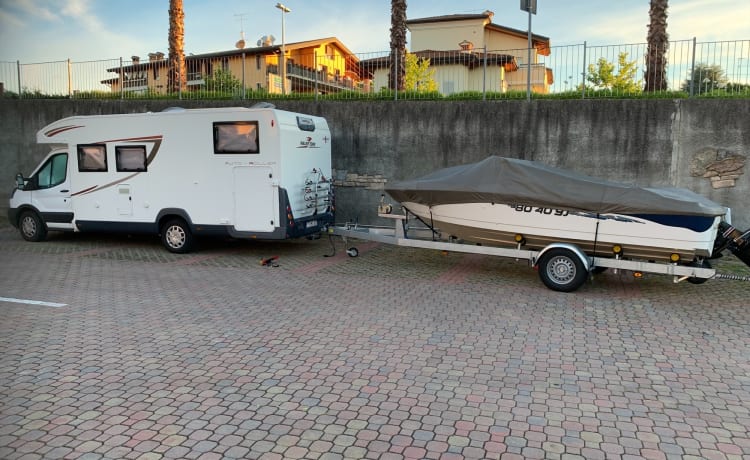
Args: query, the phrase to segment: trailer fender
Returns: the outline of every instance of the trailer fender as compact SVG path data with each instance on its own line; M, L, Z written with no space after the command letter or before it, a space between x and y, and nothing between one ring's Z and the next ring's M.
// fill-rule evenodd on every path
M583 264L587 272L591 269L591 259L577 246L573 244L559 242L561 243L552 243L547 246L540 251L533 260L532 264L535 268L538 264L538 262L545 253L552 249L558 248L570 250L572 252L578 257Z

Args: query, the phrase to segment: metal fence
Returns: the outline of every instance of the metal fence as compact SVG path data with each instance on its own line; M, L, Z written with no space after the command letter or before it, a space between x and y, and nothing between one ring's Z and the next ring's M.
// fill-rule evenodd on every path
M281 62L287 68L281 73L277 55L255 55L252 50L226 55L217 52L209 57L189 57L180 73L186 75L181 85L171 82L169 64L162 56L147 61L116 59L80 62L64 61L38 63L0 62L0 97L28 98L125 99L162 98L193 99L272 99L277 97L321 99L521 99L527 97L527 81L533 98L607 98L640 97L653 92L644 93L646 43L594 46L583 44L552 47L547 55L536 55L536 62L526 63L527 49L501 50L476 49L438 52L418 52L396 61L408 69L405 87L397 91L389 88L389 69L393 58L387 52L345 56L299 55ZM702 42L694 39L670 42L665 51L667 95L672 97L721 96L750 96L750 40Z

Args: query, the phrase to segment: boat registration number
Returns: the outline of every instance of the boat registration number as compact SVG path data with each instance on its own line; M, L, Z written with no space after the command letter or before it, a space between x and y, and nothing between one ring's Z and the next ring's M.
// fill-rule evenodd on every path
M569 215L569 212L566 210L551 208L538 207L534 206L509 204L509 206L518 212L522 212L529 213L533 212L542 214L546 215L565 216Z

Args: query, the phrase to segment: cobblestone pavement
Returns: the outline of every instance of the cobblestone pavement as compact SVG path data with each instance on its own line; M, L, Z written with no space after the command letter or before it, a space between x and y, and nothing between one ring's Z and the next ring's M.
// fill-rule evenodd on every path
M509 458L683 458L750 459L750 283L712 280L702 285L673 284L670 277L654 276L637 281L625 274L604 273L572 295L547 290L526 263L505 259L359 243L360 257L347 258L339 241L336 257L322 257L332 250L328 241L248 242L209 242L189 256L166 253L157 239L53 234L45 243L26 243L9 227L0 228L0 297L63 303L63 308L0 301L0 458L138 458L305 458L406 459ZM260 258L279 255L277 267L261 267ZM746 273L738 264L726 268Z

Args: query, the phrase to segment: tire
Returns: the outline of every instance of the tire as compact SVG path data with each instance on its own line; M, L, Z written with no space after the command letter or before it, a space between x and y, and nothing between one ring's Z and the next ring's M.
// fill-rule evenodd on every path
M579 257L573 252L569 250L560 248L556 248L548 251L543 254L538 263L539 273L542 282L550 289L561 292L571 292L576 290L584 284L588 277L588 272Z
M194 239L189 227L183 219L170 219L161 227L161 239L164 246L169 252L182 254L190 252L192 250Z
M705 278L691 277L686 280L690 283L697 285L705 283L709 278ZM688 265L703 268L712 268L710 264L707 260L704 260L700 263L694 262Z
M39 242L45 240L47 235L47 229L45 224L39 215L33 211L24 211L21 215L18 222L18 227L21 235L26 241L35 242Z

